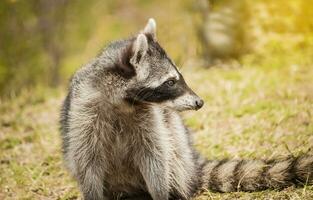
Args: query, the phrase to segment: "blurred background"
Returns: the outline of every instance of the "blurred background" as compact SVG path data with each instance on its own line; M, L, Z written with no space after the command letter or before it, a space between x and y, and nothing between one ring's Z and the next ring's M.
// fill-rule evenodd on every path
M290 1L278 0L256 0L252 1L244 0L197 0L161 0L157 1L147 0L91 0L87 1L69 0L30 0L26 1L18 0L1 0L0 5L0 92L1 96L15 95L25 88L42 87L57 87L66 83L71 74L81 65L85 63L110 41L127 37L131 34L136 34L145 24L149 17L154 17L158 24L158 37L162 45L179 65L183 65L192 61L191 67L195 64L207 67L225 62L235 62L241 65L257 65L261 67L281 67L296 64L309 65L313 58L313 5L311 0L294 0Z
M77 185L63 166L59 128L59 114L69 79L76 70L95 56L109 42L136 34L143 28L151 16L157 20L157 35L160 43L181 69L186 81L196 93L206 101L204 107L198 111L183 113L184 121L193 130L195 148L210 159L236 158L255 159L264 159L312 152L313 142L313 0L87 0L0 0L0 199L47 199L68 200L81 199ZM313 199L313 187L307 186L303 188L291 188L281 191L267 191L255 193L239 193L223 194L207 191L195 199Z

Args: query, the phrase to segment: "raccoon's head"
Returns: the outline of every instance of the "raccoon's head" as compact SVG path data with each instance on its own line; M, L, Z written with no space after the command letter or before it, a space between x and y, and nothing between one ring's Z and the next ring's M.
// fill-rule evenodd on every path
M131 40L130 53L125 53L126 62L119 66L124 68L120 71L132 74L130 83L126 91L126 101L133 103L147 103L158 104L179 111L192 109L197 110L201 108L205 102L200 98L189 88L180 72L177 69L175 65L157 41L156 36L156 25L155 20L150 19L143 31Z

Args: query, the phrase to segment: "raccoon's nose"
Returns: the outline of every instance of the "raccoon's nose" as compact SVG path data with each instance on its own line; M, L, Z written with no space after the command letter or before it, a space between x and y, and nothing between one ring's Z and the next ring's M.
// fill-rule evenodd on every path
M195 101L196 107L197 110L201 108L204 104L204 101L202 99L198 99Z

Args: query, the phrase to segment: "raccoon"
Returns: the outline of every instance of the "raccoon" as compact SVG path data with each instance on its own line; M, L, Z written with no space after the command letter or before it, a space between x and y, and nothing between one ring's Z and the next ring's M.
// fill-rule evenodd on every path
M257 191L270 188L279 189L293 185L311 184L313 179L313 156L306 155L275 160L208 160L202 157L193 147L190 135L179 114L180 111L200 109L204 103L186 84L182 75L157 41L155 20L150 19L144 29L137 35L128 39L114 42L110 44L95 58L76 72L71 80L68 94L64 102L61 114L61 128L64 158L67 168L77 180L85 200L132 199L150 199L157 200L178 199L185 200L190 199L200 192L208 189L219 192L246 191Z

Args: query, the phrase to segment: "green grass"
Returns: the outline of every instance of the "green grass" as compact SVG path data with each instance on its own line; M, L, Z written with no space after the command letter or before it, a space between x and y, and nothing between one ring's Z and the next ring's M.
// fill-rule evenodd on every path
M209 158L272 158L277 156L296 155L310 150L313 139L313 67L292 65L278 68L250 67L245 66L237 67L219 67L208 69L194 67L181 69L187 80L196 92L205 99L205 106L198 112L184 112L185 122L194 130L195 146L200 152ZM35 94L27 93L11 100L0 101L0 199L76 199L81 198L76 184L63 167L60 149L60 140L58 128L58 118L61 102L64 97L64 93L58 94L53 93L46 96L46 92ZM240 192L224 194L207 191L197 198L197 200L208 199L313 199L313 189L310 185L304 188L288 188L282 191L266 191L254 193L244 193Z

